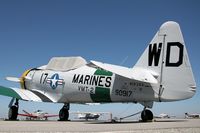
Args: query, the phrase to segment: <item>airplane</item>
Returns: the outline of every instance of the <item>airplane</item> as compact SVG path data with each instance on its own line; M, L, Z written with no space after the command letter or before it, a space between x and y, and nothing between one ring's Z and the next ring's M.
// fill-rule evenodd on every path
M193 114L185 113L185 118L200 118L200 114Z
M98 120L98 119L100 116L100 114L97 114L90 113L86 114L79 114L78 117L79 119L83 119L87 120L92 119Z
M157 116L155 114L154 118L157 118L162 119L166 118L177 117L175 116L171 116L165 113L161 113L161 114Z
M49 117L56 117L60 115L49 114L45 112L44 112L41 110L37 110L32 113L26 112L28 111L23 110L24 114L20 114L19 112L18 116L25 116L27 120L44 120L42 119L47 120L48 120Z
M70 114L76 114L79 116L76 118L81 119L83 119L87 121L90 119L93 120L98 120L98 119L101 115L106 114L108 115L109 118L110 116L109 120L113 119L112 118L112 113L110 112L81 112L77 111L79 112L70 112Z
M67 121L69 117L70 103L78 103L82 104L87 103L139 103L145 107L141 113L141 118L144 122L153 120L153 114L151 110L154 102L169 102L182 100L192 98L196 91L196 85L191 66L182 34L179 24L173 21L168 21L163 23L135 65L131 68L94 61L87 62L85 59L79 56L75 57L53 57L47 65L30 69L24 72L20 78L12 77L6 77L7 80L20 83L21 87L19 88L0 86L0 94L6 96L12 97L15 100L11 100L9 108L9 119L14 121L17 117L19 105L19 100L41 102L65 103L59 112L59 118L63 121Z
M100 112L71 112L74 114L78 114L78 119L83 119L88 121L90 119L98 120L98 118L101 117L99 116L103 114Z

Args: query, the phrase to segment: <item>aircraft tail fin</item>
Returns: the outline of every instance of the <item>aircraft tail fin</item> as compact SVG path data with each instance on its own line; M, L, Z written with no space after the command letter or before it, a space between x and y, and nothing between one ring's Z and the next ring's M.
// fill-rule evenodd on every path
M195 94L196 90L196 85L193 74L189 59L184 41L180 27L178 23L172 21L168 21L162 25L138 61L134 67L139 67L148 70L154 71L156 74L153 75L158 81L157 89L153 90L157 93L159 101L170 101L186 99L191 97Z
M24 113L30 115L30 113L25 110L23 110Z

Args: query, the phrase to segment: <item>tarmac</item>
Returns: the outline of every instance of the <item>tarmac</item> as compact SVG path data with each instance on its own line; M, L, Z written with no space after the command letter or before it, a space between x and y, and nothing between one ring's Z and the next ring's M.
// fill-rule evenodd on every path
M158 119L152 122L147 122L145 123L137 121L126 121L115 123L106 122L98 121L70 121L66 122L58 121L4 121L0 121L0 133L35 133L33 132L42 133L56 133L81 132L94 133L92 132L101 133L153 133L151 132L158 133L200 133L200 119Z

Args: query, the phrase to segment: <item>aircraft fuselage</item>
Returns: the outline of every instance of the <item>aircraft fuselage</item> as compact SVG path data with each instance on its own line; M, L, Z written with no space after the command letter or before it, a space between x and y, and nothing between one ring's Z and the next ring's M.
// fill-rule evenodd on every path
M54 102L69 103L101 102L134 102L143 101L148 100L146 101L151 101L155 100L154 92L151 85L147 83L131 80L115 74L111 72L99 69L85 65L77 69L69 71L63 72L51 70L37 69L33 69L27 74L28 80L25 80L24 84L26 89L30 90L35 93L39 92L47 96L53 97L55 99L49 99Z

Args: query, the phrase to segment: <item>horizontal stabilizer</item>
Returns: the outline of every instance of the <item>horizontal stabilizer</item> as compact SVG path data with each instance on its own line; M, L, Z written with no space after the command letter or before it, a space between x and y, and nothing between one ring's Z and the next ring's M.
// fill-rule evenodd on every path
M116 74L126 78L135 80L144 82L151 83L155 84L158 83L157 79L155 77L158 75L155 72L140 68L138 68L132 69L120 66L108 64L95 61L91 61L92 64L98 67L107 71L109 71Z

